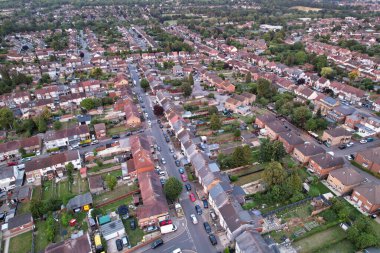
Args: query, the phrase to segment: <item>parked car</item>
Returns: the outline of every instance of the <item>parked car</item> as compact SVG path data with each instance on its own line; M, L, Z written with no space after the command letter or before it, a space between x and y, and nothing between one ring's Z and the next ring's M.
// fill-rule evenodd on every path
M181 167L179 166L181 165L179 160L175 160L175 163L177 167Z
M91 145L94 145L99 143L99 141L97 140L93 140L91 143Z
M211 209L210 214L211 219L215 221L216 219L217 221L217 216L214 210L212 210Z
M123 243L121 239L118 239L114 242L116 243L116 247L118 251L122 251L123 249Z
M177 159L177 155L175 154L173 154L173 157L176 161Z
M198 222L197 218L196 218L195 214L191 214L190 217L192 221L193 224L197 224Z
M199 205L195 205L195 209L198 215L202 215L202 210L200 206Z
M163 240L162 239L158 239L151 244L151 248L154 249L164 244Z
M134 219L133 218L130 222L130 227L133 231L134 230L136 229L136 223Z
M128 247L129 246L129 242L127 236L125 236L121 238L122 242L124 247Z
M164 186L166 182L167 181L163 178L160 178L160 182L162 186Z
M363 144L367 143L367 140L365 139L363 139L359 141L361 142L359 143Z
M188 180L186 175L185 174L181 174L181 178L183 182L186 182Z
M161 225L159 226L163 226L167 225L172 224L172 220L164 220L159 223Z
M354 143L352 142L350 142L346 145L347 147L348 148L354 145Z
M210 234L212 231L210 224L208 222L204 222L203 225L206 232L206 233Z
M211 234L209 235L209 239L212 245L217 245L217 241L215 235Z
M169 148L170 153L174 153L174 152L173 148Z
M192 189L190 184L188 183L184 185L186 186L185 187L187 191L191 191L191 189Z
M366 140L368 141L366 142L373 142L374 140L374 138L370 137L369 136Z
M166 162L164 158L161 158L161 162L162 164L166 164Z
M150 233L155 231L159 229L158 228L157 226L148 226L145 230L145 232Z
M346 148L346 145L345 144L341 144L338 148L342 150Z
M180 174L184 174L184 172L185 172L183 167L180 167L178 170Z
M193 202L197 201L196 200L194 193L190 193L189 195L189 199Z
M7 166L14 166L18 164L18 162L16 161L11 161L7 163Z
M204 208L208 208L208 201L205 199L202 200Z
M346 155L347 160L351 161L352 160L353 160L351 156L350 155Z
M116 134L117 135L112 135L112 139L119 139L120 137L120 135Z

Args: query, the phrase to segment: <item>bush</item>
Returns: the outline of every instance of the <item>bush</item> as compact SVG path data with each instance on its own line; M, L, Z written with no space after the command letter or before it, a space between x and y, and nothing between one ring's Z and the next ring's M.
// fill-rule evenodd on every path
M323 217L326 222L331 222L338 219L337 215L332 209L328 209L324 211L319 214L319 215Z
M235 182L240 178L236 175L231 175L230 178L231 182Z
M47 150L48 153L53 152L59 151L59 149L57 146L56 148L52 148Z

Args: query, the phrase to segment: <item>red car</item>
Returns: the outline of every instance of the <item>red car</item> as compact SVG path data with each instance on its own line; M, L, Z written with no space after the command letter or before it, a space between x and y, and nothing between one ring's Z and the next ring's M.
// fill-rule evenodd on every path
M197 201L196 200L194 193L190 193L189 196L190 200L193 202Z
M159 226L163 226L167 225L172 224L172 220L164 220L159 223L161 225Z
M187 180L187 176L185 174L181 174L181 178L183 182L186 182Z
M7 166L14 166L18 164L16 161L11 161L7 163Z

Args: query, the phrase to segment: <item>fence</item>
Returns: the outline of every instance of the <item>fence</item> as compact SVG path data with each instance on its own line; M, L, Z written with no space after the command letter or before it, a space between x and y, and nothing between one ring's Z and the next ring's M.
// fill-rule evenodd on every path
M287 205L271 211L267 213L263 214L263 217L267 217L273 215L277 213L285 210L289 208L291 208L304 204L304 203L313 199L313 197L308 197L300 201Z
M100 204L99 204L94 207L99 208L105 206L109 204L111 204L115 202L123 199L127 197L136 193L140 192L139 188L138 190L135 190L123 195L111 200L109 200Z

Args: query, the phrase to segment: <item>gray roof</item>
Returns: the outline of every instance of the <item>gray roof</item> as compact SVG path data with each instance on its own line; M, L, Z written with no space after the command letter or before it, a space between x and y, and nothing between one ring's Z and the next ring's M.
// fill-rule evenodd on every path
M228 196L226 192L224 192L224 190L220 183L217 183L209 192L209 194L212 199L217 207L219 207L223 205L228 199Z
M322 99L325 103L331 105L331 106L336 104L337 102L337 100L331 97L326 97Z
M289 144L294 146L295 145L303 144L304 142L304 140L296 134L292 132L283 132L278 135L283 139Z
M337 112L346 116L353 114L356 110L356 109L350 106L344 105L339 105L341 106L337 106L334 110Z
M1 169L0 170L0 177L1 181L3 179L11 178L17 176L14 174L14 170L13 167L5 167Z
M257 231L251 230L247 230L242 233L238 236L236 238L236 243L239 248L241 253L268 253L273 252L266 243L264 239L262 237Z
M67 208L70 209L74 209L82 207L85 205L92 204L93 202L91 192L90 194L89 192L84 194L75 196L74 198L70 199L67 205Z
M17 227L22 226L28 223L33 221L33 219L31 213L26 213L21 215L13 217L14 218L9 219L8 224L8 229L12 229Z
M333 129L327 130L325 130L325 132L333 137L347 136L351 136L352 134L344 128L342 127L338 127Z
M320 166L321 168L326 169L333 167L339 166L339 165L343 166L344 164L344 159L341 157L336 157L331 155L327 153L323 154L321 154L311 157L311 161L312 160Z
M91 116L87 114L85 115L79 115L77 116L77 120L78 122L82 122L91 121Z
M343 168L335 170L334 170L329 173L330 176L339 180L343 185L347 186L356 185L360 183L364 180L364 177L352 168Z
M304 155L307 156L311 156L323 153L325 153L325 150L321 147L314 144L308 143L304 143L306 144L299 145L294 148L298 150Z
M124 230L125 233L125 229L122 221L120 220L116 220L105 224L100 227L101 235L102 233L103 237L111 234L121 230Z

